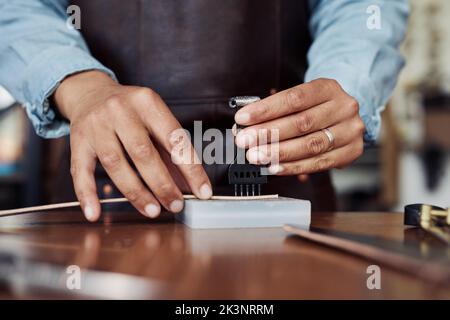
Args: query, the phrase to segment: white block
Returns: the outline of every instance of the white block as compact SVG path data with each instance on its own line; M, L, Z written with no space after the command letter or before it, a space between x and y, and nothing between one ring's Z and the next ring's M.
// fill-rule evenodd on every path
M253 200L204 200L192 199L186 200L184 210L179 214L175 215L177 220L194 229L203 229L248 228L258 228L281 227L285 224L295 224L308 228L311 220L311 203L305 200L280 197L275 199Z

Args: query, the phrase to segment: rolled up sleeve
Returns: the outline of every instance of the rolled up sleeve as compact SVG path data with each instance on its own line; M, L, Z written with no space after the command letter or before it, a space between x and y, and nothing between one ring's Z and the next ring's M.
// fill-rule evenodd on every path
M0 34L0 83L12 94L14 98L24 106L37 134L45 138L55 138L69 134L69 123L59 115L50 98L62 80L68 76L79 72L91 70L99 70L108 74L115 79L115 74L90 55L88 48L80 33L66 25L66 11L67 1L59 0L46 1L42 0L0 0Z
M309 81L319 78L329 78L337 80L346 92L357 100L360 106L360 114L366 126L365 140L369 142L374 141L379 134L381 121L380 114L393 91L400 71L404 65L404 61L398 49L405 35L409 8L407 0L341 0L337 1L315 0L310 0L311 13L310 30L314 40L308 54L309 68L305 77L305 81ZM375 6L380 9L381 28L377 29L372 29L367 26L367 22L371 15L370 6Z

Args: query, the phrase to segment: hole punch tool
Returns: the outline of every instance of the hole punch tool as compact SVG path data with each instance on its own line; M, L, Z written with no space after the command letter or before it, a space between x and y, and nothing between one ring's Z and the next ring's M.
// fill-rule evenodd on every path
M236 147L236 156L234 159L234 163L230 164L228 171L228 181L230 185L234 185L234 196L250 196L261 195L261 185L268 183L267 175L263 175L261 172L261 166L250 164L245 157L245 150ZM230 99L229 104L230 108L236 109L236 112L242 107L260 100L260 98L256 96L238 96ZM244 163L239 163L239 153L244 153L243 159ZM236 124L236 133L243 128L241 126Z
M423 204L414 204L405 206L404 213L404 225L419 227L441 241L450 246L450 234L448 231L450 227L450 208L445 209L440 207Z

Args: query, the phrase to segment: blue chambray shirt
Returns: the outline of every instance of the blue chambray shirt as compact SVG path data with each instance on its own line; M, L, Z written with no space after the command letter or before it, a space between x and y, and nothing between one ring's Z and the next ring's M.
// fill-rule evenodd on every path
M309 67L305 77L305 82L318 78L329 78L336 79L348 94L354 97L360 104L360 114L366 126L365 140L370 141L376 140L380 127L380 114L396 83L397 76L404 63L403 59L398 50L398 46L404 37L409 9L407 0L308 0L311 10L310 31L314 40L308 54ZM70 130L67 121L57 116L49 98L64 78L74 73L90 70L102 70L115 79L114 73L90 55L87 45L78 31L66 27L68 0L0 0L0 83L24 106L37 134L45 138L54 138L69 134ZM366 10L374 4L380 8L381 28L372 30L366 26L371 13Z

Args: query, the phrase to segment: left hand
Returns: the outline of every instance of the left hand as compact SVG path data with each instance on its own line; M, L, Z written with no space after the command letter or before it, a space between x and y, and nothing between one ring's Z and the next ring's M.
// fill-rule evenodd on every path
M359 115L359 106L357 101L345 92L335 80L325 79L318 79L286 90L275 94L255 103L245 106L236 113L235 119L236 123L246 127L237 134L236 139L237 147L248 148L246 156L249 162L255 164L271 164L277 155L269 154L278 148L279 164L273 164L268 168L272 174L285 175L297 175L301 176L334 168L340 168L350 164L363 153L363 137L365 126ZM272 142L277 144L274 148L257 137L261 129L266 129L269 134L267 141L271 141L270 130L278 128L279 142ZM328 129L334 138L332 143L323 129Z

